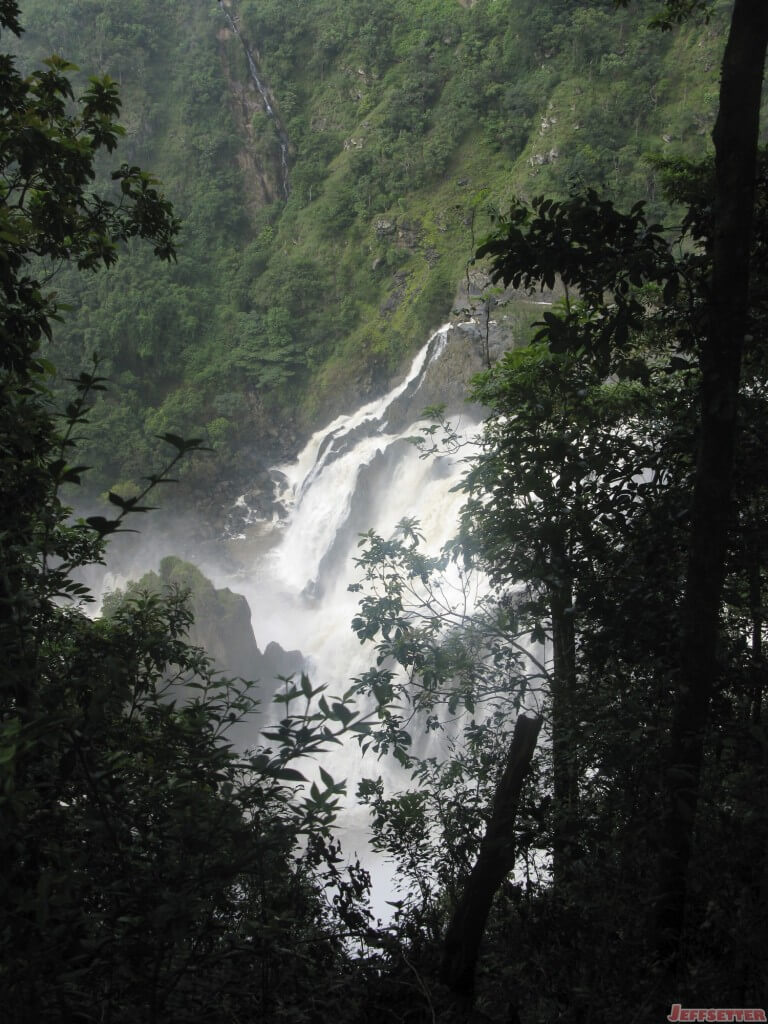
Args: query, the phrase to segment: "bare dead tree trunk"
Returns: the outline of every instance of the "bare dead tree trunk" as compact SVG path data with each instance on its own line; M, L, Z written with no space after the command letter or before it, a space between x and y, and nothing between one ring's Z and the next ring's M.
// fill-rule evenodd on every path
M768 3L764 0L735 0L722 69L719 112L714 131L716 183L714 215L713 269L707 313L707 332L700 351L701 383L700 438L692 507L687 580L682 613L680 673L673 705L668 770L663 782L664 812L656 922L656 944L659 955L673 967L679 965L680 941L686 905L686 885L699 792L704 743L713 691L718 671L716 655L728 528L730 524L737 401L748 312L749 272L761 90L768 32Z
M520 716L517 720L504 771L495 794L491 816L477 859L447 929L441 971L442 980L455 993L471 1002L474 991L475 970L487 919L494 896L514 864L515 854L515 825L521 789L533 755L542 723L540 718Z

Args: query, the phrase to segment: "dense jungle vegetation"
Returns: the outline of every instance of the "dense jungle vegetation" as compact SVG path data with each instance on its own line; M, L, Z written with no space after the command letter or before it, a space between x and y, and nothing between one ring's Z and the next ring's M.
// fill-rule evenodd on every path
M768 160L760 141L768 8L761 0L716 4L687 0L605 6L571 1L549 6L329 3L316 24L303 6L242 5L276 97L294 88L279 117L292 146L290 197L280 200L280 134L263 142L260 203L228 205L243 186L226 80L242 55L208 6L119 4L81 3L36 6L35 33L54 49L93 48L97 72L109 55L113 77L82 78L63 58L0 57L0 857L0 1006L7 1021L551 1022L660 1021L677 1007L765 1007L768 975L768 741L765 724L765 634ZM397 326L442 314L431 271L462 264L466 244L496 282L523 290L560 285L565 297L543 316L530 343L507 354L472 384L490 414L463 485L467 498L456 544L438 559L423 555L418 523L405 521L394 539L369 534L361 546L357 635L376 649L375 666L339 695L303 676L285 682L282 719L246 754L229 744L226 729L255 708L248 682L224 679L185 638L191 620L183 591L134 592L90 620L75 570L104 558L105 546L218 431L208 420L219 388L276 424L289 394L302 394L306 416L350 373L362 370L347 343L393 367L410 342ZM654 118L678 110L675 151L617 177L615 160L560 176L589 138L543 163L525 163L550 130L564 132L558 89L603 103L622 94L614 64L595 48L580 79L574 41L625 55L632 75L656 66L658 109L628 128L639 147ZM392 796L373 778L357 794L371 808L374 842L399 868L393 922L381 927L366 908L367 872L346 862L332 831L343 784L322 767L322 752L342 741L364 743L412 768L412 787ZM382 141L367 185L363 144L317 154L317 178L301 178L301 119L346 138L369 87L368 126ZM131 470L134 487L111 492L111 513L75 520L64 500L108 441L112 457L99 483ZM506 202L482 237L447 200L467 168ZM473 615L449 619L440 594L478 569L489 576L492 591ZM377 341L358 289L366 274L374 311L395 265L407 287ZM484 83L440 166L441 103L456 123L466 90L450 82L477 67ZM529 122L516 117L501 65L506 56L546 76L529 94ZM416 732L439 728L447 711L461 727L445 760L417 756ZM711 43L709 84L664 97L662 68L684 75ZM149 136L172 143L152 168L180 187L173 206L137 160ZM159 60L197 17L207 62L189 41L187 59ZM0 0L3 53L22 32L17 0ZM424 455L462 443L445 423L423 428ZM170 454L163 464L126 415L145 417ZM324 302L349 318L343 337L323 334ZM415 191L399 194L402 135L409 145ZM134 105L126 134L119 126L119 76ZM312 110L311 77L342 98ZM713 125L714 155L701 152L691 124ZM104 330L103 369L81 362ZM199 135L179 115L186 102L201 114ZM136 289L145 294L150 327L128 300ZM307 754L319 760L318 780L305 779ZM413 140L437 150L419 165ZM105 368L134 399L106 387ZM419 248L434 229L436 258ZM600 151L623 160L616 138ZM182 174L198 159L209 175ZM595 136L614 121L594 116ZM143 392L148 366L157 392Z
M89 73L107 73L120 84L125 128L120 159L151 168L161 179L183 224L176 263L160 270L140 249L97 278L60 270L54 285L71 310L56 331L56 365L74 374L98 352L112 387L98 405L86 461L94 465L90 486L133 493L160 432L204 435L219 454L217 460L191 460L184 472L242 478L248 453L273 432L272 447L288 448L320 418L359 401L362 390L381 389L433 329L448 318L467 261L488 223L488 213L516 195L565 195L572 182L590 185L629 206L640 198L656 216L663 208L659 179L646 154L703 156L716 111L717 73L730 4L716 3L708 25L697 21L664 35L650 29L651 0L616 11L611 4L556 2L481 3L319 0L303 3L233 1L231 11L259 62L288 145L289 197L282 195L278 131L250 81L245 52L215 2L24 0L21 67L28 70L56 51Z

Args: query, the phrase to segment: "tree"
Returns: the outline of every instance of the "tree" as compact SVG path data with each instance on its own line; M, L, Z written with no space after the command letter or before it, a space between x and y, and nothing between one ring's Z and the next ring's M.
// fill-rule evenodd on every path
M508 354L490 371L475 381L472 397L492 410L484 426L481 454L475 458L463 484L470 498L461 515L465 549L475 555L530 628L533 639L550 642L552 654L547 719L552 748L553 866L555 886L565 882L577 856L580 828L579 789L586 765L580 764L585 697L579 684L579 656L590 589L613 549L626 546L631 519L658 489L665 469L655 448L661 411L670 398L669 383L662 378L651 387L636 381L606 382L600 367L568 352L551 352L543 340ZM587 329L582 314L569 307L561 311L574 330ZM553 313L547 323L559 330L564 322Z
M711 278L707 290L704 334L698 354L701 373L700 436L692 503L687 578L683 610L679 683L672 720L670 764L665 786L665 843L661 868L658 921L660 953L677 959L686 903L687 874L700 785L702 757L713 691L719 675L717 647L733 490L733 472L737 432L737 415L743 350L749 322L750 269L757 174L757 154L762 86L768 35L768 8L758 0L736 0L722 68L719 112L714 132L716 185L713 214Z
M114 120L120 107L115 84L107 78L93 79L79 102L80 112L73 115L67 109L74 96L67 74L73 67L58 57L49 58L45 69L23 79L7 55L0 66L0 227L3 242L0 264L2 315L0 322L0 428L6 441L0 472L0 520L3 524L0 556L5 572L0 584L0 640L9 662L4 685L12 688L21 707L29 704L35 645L26 634L32 623L31 607L40 600L40 586L50 600L76 558L95 554L83 534L79 550L71 533L59 530L63 519L57 492L60 484L78 481L82 467L67 466L73 430L81 421L86 393L102 387L102 381L84 376L78 383L81 401L69 406L69 431L59 435L54 412L47 402L47 379L52 367L38 356L42 337L52 336L52 322L58 318L55 294L45 292L40 278L61 262L71 262L83 271L114 263L120 244L135 236L150 240L158 257L172 260L178 224L150 175L124 164L112 175L118 187L118 197L106 198L91 193L95 159L101 150L112 153L123 130ZM6 0L0 12L0 30L20 33L17 4ZM63 559L62 573L48 572L49 559Z
M346 936L365 934L367 877L358 864L345 871L329 831L343 786L327 773L310 785L293 762L318 754L349 728L364 736L365 725L343 699L331 703L307 678L285 685L282 720L247 755L235 753L226 730L256 705L244 682L219 678L204 655L185 641L190 621L184 594L138 595L105 618L90 620L80 606L89 596L72 571L103 558L105 538L123 526L126 515L147 510L146 497L199 442L165 434L175 453L161 472L150 473L137 494L109 496L116 514L73 521L60 489L79 482L85 468L77 463L78 434L87 422L91 397L106 384L94 371L73 380L74 399L59 413L48 387L54 368L39 352L59 315L55 295L45 293L44 277L60 263L88 270L113 263L122 244L135 237L149 240L159 258L173 258L177 220L150 175L125 164L113 174L118 194L109 198L91 192L99 150L113 151L119 134L117 91L108 79L91 80L75 114L67 64L58 57L24 80L8 56L0 58L0 503L0 854L5 868L0 888L0 983L4 1016L10 1021L195 1021L312 1013L320 982L327 983L324 1003L332 1007L337 976L346 967ZM18 10L14 0L0 0L0 29L19 33ZM295 856L300 835L307 838L303 856Z
M482 938L493 900L504 879L514 867L517 853L515 835L521 792L535 749L542 719L519 716L504 769L495 794L492 810L477 859L446 930L442 975L449 987L471 1000L474 993L475 973Z
M759 376L744 392L741 371L745 337L752 352L763 314L750 304L749 283L757 278L749 259L758 253L763 230L752 233L758 176L757 141L761 87L768 29L768 13L763 4L736 2L723 66L720 113L715 131L715 176L712 213L702 217L706 199L690 207L683 227L699 248L676 259L658 227L646 224L641 203L625 216L592 193L560 203L537 198L530 209L520 202L478 255L492 257L495 279L519 286L554 285L556 277L584 303L545 315L540 335L552 354L571 353L584 371L649 384L660 372L691 374L692 361L698 372L698 457L690 481L687 566L676 569L681 604L679 649L671 667L660 623L653 649L660 680L665 674L675 679L667 699L660 695L669 766L658 784L665 812L657 839L662 850L655 941L658 953L671 970L685 970L680 958L692 846L713 697L721 699L727 687L721 658L727 549L734 543L734 497L746 501L734 486L734 467L741 464L736 442L738 422L749 396L760 392ZM489 434L491 452L500 462L481 483L474 527L495 572L504 575L505 543L520 544L504 529L492 538L494 515L512 520L516 512L503 488L508 480L517 503L526 503L526 488L516 463L539 444L539 438L503 456L498 437ZM625 505L625 524L615 538L623 553L630 549L640 510L638 477L649 465L635 461L622 486L638 491ZM499 434L514 437L529 402L535 407L537 395L525 400L512 392L499 411L505 419ZM653 347L637 352L636 341L654 323L666 326ZM586 458L577 484L587 487L601 472ZM605 479L597 490L608 504L623 494ZM670 4L664 22L680 19L691 5ZM599 505L590 507L599 531L609 520ZM540 424L555 425L550 408L540 408ZM550 532L558 523L550 511L545 523ZM685 436L677 458L688 459ZM559 512L566 517L568 507L560 495ZM568 416L578 434L579 414ZM759 581L752 583L752 595L760 595ZM559 484L563 470L558 466L554 482ZM590 550L580 534L580 551ZM574 400L588 393L569 391ZM759 654L760 640L755 636L753 646ZM510 578L519 570L512 561Z

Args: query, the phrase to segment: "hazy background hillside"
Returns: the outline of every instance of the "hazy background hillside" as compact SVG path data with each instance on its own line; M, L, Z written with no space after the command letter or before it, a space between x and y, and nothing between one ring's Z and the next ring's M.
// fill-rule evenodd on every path
M628 205L643 199L654 214L664 215L649 154L703 155L716 109L718 67L730 4L716 3L710 24L693 23L667 35L646 29L653 5L641 2L622 12L591 0L476 0L234 0L226 6L242 37L234 35L223 10L209 0L25 0L20 61L29 69L51 51L67 56L89 74L109 74L121 84L126 135L116 157L157 173L184 222L178 265L162 269L140 247L112 270L88 278L63 269L51 285L71 308L56 335L56 365L77 372L97 351L113 386L94 413L90 451L92 486L129 492L152 458L153 436L164 431L206 436L220 456L188 465L188 483L197 488L214 480L235 485L263 461L288 454L319 420L383 389L432 328L449 317L468 261L491 216L511 195L564 194L572 184L594 187ZM250 47L275 115L270 118L252 80L243 41ZM287 177L281 164L281 143L286 143Z

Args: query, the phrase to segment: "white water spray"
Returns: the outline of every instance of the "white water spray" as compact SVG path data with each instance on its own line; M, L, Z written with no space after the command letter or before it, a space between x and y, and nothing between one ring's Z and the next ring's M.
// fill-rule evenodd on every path
M168 538L150 545L144 536L139 557L126 558L118 571L133 579L157 565L159 557L172 551L195 562L217 587L228 587L248 598L255 636L262 652L274 640L286 651L301 650L313 685L327 684L330 694L340 695L372 665L376 654L371 644L361 645L350 624L358 609L359 596L347 589L360 576L355 566L360 536L371 529L388 539L404 517L419 519L425 540L421 550L435 555L454 534L464 496L451 490L463 475L462 454L423 459L408 438L418 434L420 414L453 381L452 361L459 354L460 373L472 372L465 362L471 340L460 330L446 325L436 332L414 358L403 380L385 395L335 419L313 435L295 460L272 469L276 491L272 505L258 501L259 508L249 507L246 494L237 503L237 517L246 530L230 543L241 570L225 569L215 552L207 555ZM382 776L391 789L408 783L393 759L364 756L352 737L341 747L331 749L321 763L335 778L348 780L348 808L337 822L347 856L358 853L374 874L374 911L385 918L393 889L390 867L368 852L368 812L353 805L357 782L364 776ZM480 409L465 409L449 418L467 438L478 432ZM275 690L274 679L264 678L265 713L274 719L268 696ZM262 718L244 742L258 744ZM414 741L419 748L436 739L433 733ZM111 577L112 586L126 580ZM454 396L462 385L454 381ZM477 353L477 370L483 365ZM457 602L467 598L457 593Z
M350 679L369 667L373 651L360 645L350 626L359 598L348 592L348 585L356 579L355 560L360 536L370 529L388 538L404 516L420 520L428 552L435 555L454 533L463 496L450 491L463 471L459 457L423 459L407 439L416 433L420 390L429 369L437 363L444 349L448 327L438 330L415 358L405 379L384 397L364 405L353 414L341 416L312 436L295 462L277 467L276 476L281 483L279 497L287 512L286 520L260 524L260 531L277 530L277 543L254 565L254 573L229 584L246 594L252 609L254 629L260 647L273 639L285 648L302 649L314 682L327 682L339 692L347 688ZM390 427L389 420L402 417L402 402L414 411L402 427ZM465 428L472 434L477 422L465 416Z
M375 661L372 644L361 645L350 625L360 598L347 587L359 577L354 563L361 534L370 530L389 538L403 517L419 519L427 553L436 555L455 532L464 495L451 492L463 470L461 455L424 459L407 439L418 432L418 417L429 400L422 393L430 371L437 366L447 344L448 324L434 334L413 361L404 380L383 397L339 417L312 436L296 460L273 470L285 516L251 518L261 548L268 549L257 557L253 569L235 579L219 577L217 585L225 584L246 595L251 607L255 635L261 649L271 640L288 649L301 649L313 684L327 683L331 693L340 694ZM346 778L351 799L362 775L382 775L388 782L404 785L402 773L388 758L378 762L373 755L363 755L352 737L346 744L323 757L323 765L337 778ZM367 812L350 808L339 820L346 854L357 851L372 868L374 863L366 852ZM392 898L389 871L376 860L374 905L378 914L386 913L384 900ZM464 434L475 434L479 418L463 412L459 417Z

